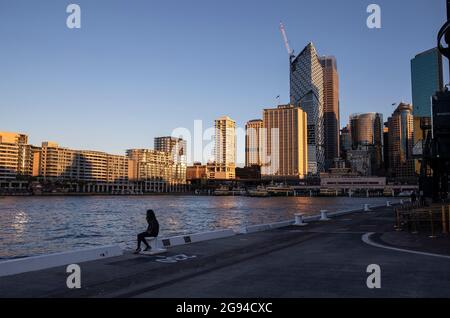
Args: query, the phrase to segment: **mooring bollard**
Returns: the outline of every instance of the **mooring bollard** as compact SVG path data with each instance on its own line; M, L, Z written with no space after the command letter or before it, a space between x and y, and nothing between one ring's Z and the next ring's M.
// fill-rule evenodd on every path
M369 207L369 204L364 204L364 212L371 211Z
M386 201L386 205L387 207L391 207L391 205L390 201Z
M294 225L299 226L305 226L308 224L304 222L303 221L303 215L301 214L295 214L295 221Z
M326 221L330 220L327 215L327 210L320 210L320 215L321 213L320 220L321 221Z

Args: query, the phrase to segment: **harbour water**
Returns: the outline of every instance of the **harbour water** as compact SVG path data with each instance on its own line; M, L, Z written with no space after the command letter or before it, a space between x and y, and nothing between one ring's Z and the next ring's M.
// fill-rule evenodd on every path
M0 197L0 259L6 259L30 256L108 244L119 244L125 248L134 248L136 233L146 230L145 212L148 208L154 210L160 223L160 236L169 236L202 232L219 229L229 228L237 230L244 225L262 224L293 219L295 213L316 214L322 209L333 211L361 208L364 203L383 204L388 198L308 197L281 197L257 198L238 196L215 197L208 196L165 195L167 196L79 196L37 197Z

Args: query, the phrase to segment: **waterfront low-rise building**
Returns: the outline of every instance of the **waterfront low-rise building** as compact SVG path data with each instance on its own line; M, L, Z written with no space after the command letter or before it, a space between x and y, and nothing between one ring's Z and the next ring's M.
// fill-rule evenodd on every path
M44 180L52 180L82 182L106 182L121 183L128 182L128 160L125 156L115 155L97 151L83 150L77 150L61 147L57 143L51 142L43 142L40 151L39 176Z
M187 166L186 177L187 181L192 182L198 180L203 180L207 179L208 175L207 171L207 166L203 165L199 162L195 162L192 166Z

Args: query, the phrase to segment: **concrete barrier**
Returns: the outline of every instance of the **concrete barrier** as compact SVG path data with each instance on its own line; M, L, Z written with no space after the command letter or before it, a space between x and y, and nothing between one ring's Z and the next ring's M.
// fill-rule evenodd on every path
M111 245L107 246L104 246L78 250L58 253L16 259L0 262L0 277L41 270L61 266L80 263L105 258L113 257L122 255L123 253L122 249L117 245Z
M227 229L223 230L213 231L194 234L177 236L165 238L160 238L157 240L153 240L151 243L152 248L159 248L183 245L198 242L216 239L228 237L232 236L236 234L233 230Z

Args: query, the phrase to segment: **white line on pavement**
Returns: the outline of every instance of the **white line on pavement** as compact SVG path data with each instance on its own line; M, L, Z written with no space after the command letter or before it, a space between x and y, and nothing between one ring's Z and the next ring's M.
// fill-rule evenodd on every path
M438 257L443 258L450 259L450 256L446 255L430 253L422 252L411 250L397 248L376 243L370 239L371 236L376 233L370 232L369 233L365 233L362 237L362 241L367 244L375 247L387 249L396 251L409 253L427 256Z

